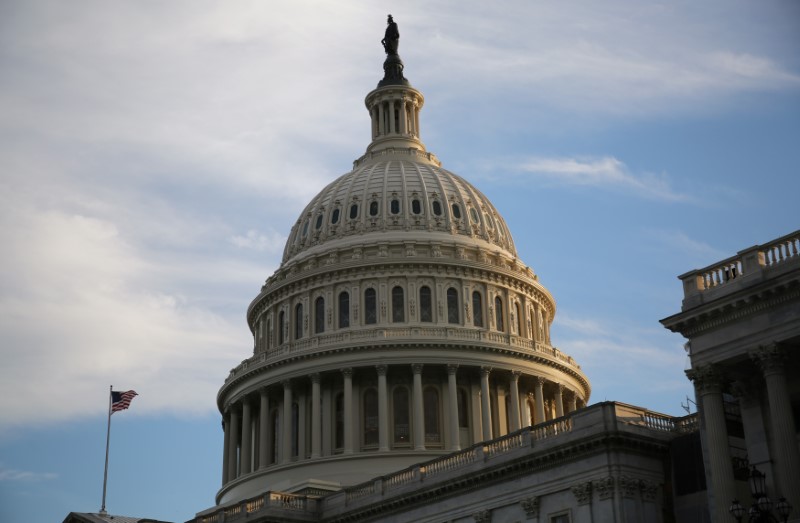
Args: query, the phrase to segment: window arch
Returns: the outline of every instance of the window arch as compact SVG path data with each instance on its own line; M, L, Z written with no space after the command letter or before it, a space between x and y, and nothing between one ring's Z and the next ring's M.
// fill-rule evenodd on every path
M295 308L295 330L294 334L295 339L301 339L303 336L303 307L302 303L298 303Z
M374 446L379 444L379 429L378 421L379 417L378 408L378 395L375 388L369 388L364 392L363 399L363 442L364 446Z
M425 388L423 392L424 416L424 421L425 443L429 444L441 443L440 411L439 400L439 393L436 387L430 386Z
M396 323L405 321L404 314L405 305L404 300L404 292L403 288L399 286L395 286L392 290L392 321Z
M473 325L477 327L483 327L482 297L481 293L477 291L473 291L472 296L472 305Z
M364 318L365 324L377 324L377 305L376 292L374 288L367 288L364 293Z
M433 309L432 304L432 296L430 287L426 286L422 286L419 291L420 313L420 322L433 322L432 313Z
M338 303L339 307L338 314L338 328L346 328L350 326L350 320L349 322L350 312L350 306L349 293L343 290L338 297Z
M453 324L459 324L459 317L458 292L455 288L451 287L447 291L446 297L447 305L448 323Z
M505 330L503 320L503 306L501 298L497 296L494 301L495 307L495 313L496 329L501 332Z
M394 387L393 394L393 424L394 444L405 445L410 443L410 423L409 400L409 393L407 388L403 386Z
M324 298L320 296L315 301L315 333L319 334L324 332L325 328L325 303Z
M281 310L278 316L278 344L281 345L284 343L285 339L285 311Z

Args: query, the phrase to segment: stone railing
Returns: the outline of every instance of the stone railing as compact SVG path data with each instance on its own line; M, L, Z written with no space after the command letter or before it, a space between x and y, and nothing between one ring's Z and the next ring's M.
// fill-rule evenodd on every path
M572 357L545 343L503 333L472 328L404 326L400 327L356 328L341 333L317 335L286 343L255 355L231 370L226 382L257 366L277 362L287 358L344 346L352 347L354 342L374 342L385 341L390 343L395 339L415 340L479 342L485 344L500 345L531 354L539 354L549 357L577 370L582 369Z
M788 262L800 260L800 230L794 232L763 245L759 245L740 251L736 255L701 269L688 272L679 277L683 282L685 299L700 294L705 291L727 285L763 271L779 266Z
M268 492L227 507L223 507L211 513L197 516L192 523L219 523L236 521L240 519L245 520L267 510L276 509L286 510L294 512L313 513L317 511L318 499L286 493L268 491Z

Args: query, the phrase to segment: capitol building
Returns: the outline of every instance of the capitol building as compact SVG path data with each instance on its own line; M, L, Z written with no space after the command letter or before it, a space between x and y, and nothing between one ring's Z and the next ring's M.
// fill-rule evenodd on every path
M268 278L246 311L254 342L251 354L227 375L217 397L224 435L220 488L213 507L198 512L192 523L285 522L609 522L735 521L726 511L734 496L749 502L746 483L732 465L730 453L713 448L709 459L703 408L712 404L703 396L699 414L678 418L615 402L591 403L591 380L567 349L561 351L549 335L557 303L534 270L519 259L510 228L492 202L471 183L446 168L421 140L423 95L407 81L397 47L399 35L391 16L386 33L383 78L365 99L371 141L349 171L322 189L305 207L291 227L279 268ZM744 422L721 407L713 412L714 446L748 447L735 429ZM788 281L800 281L799 233L781 239ZM785 338L800 339L797 290L788 300ZM686 313L666 320L665 325L692 338ZM797 453L796 432L785 423L783 447ZM693 274L684 291L696 301L704 288ZM775 394L791 395L789 414L800 393L793 384ZM715 405L731 398L729 388L716 388ZM757 441L764 464L772 460L763 437ZM776 474L773 489L790 480ZM703 349L714 351L714 342L706 342Z

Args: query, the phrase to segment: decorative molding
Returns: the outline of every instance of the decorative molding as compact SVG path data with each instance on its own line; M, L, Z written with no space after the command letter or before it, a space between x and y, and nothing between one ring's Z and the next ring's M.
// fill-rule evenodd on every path
M615 484L614 478L611 476L598 480L593 481L593 489L598 492L599 498L601 500L612 498L614 494Z
M475 513L472 515L476 523L491 523L491 510L485 510L480 512Z
M687 376L695 385L700 394L710 394L721 393L724 383L724 377L717 365L711 364L697 366L690 370L685 371Z
M592 482L592 481L571 485L571 490L578 504L581 505L586 504L591 502L592 494Z
M786 353L780 345L774 342L770 344L760 346L749 353L750 358L759 366L765 376L772 374L781 374L785 373Z
M534 496L520 501L520 505L521 505L526 514L527 519L535 518L539 516L540 503L540 499L538 496Z
M649 480L641 480L640 483L641 491L643 500L648 501L655 502L659 485Z
M640 480L636 479L623 475L618 478L618 484L620 488L621 492L624 497L633 498L637 497L639 493L640 489Z

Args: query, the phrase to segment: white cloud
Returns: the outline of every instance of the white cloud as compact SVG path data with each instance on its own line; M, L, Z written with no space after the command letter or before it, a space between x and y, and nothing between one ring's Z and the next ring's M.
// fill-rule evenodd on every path
M632 173L623 162L613 157L597 158L529 158L511 167L511 171L549 179L555 182L567 185L602 187L626 190L642 197L668 201L691 201L690 196L678 192L671 188L668 177L664 175L656 175L649 173Z
M0 482L32 482L52 480L56 479L59 476L55 473L49 472L37 472L25 471L14 469L10 469L0 465Z
M286 237L274 231L270 231L269 235L264 234L256 230L252 229L243 235L236 235L230 238L231 243L241 248L252 249L259 251L268 251L276 253L281 251L286 241Z

